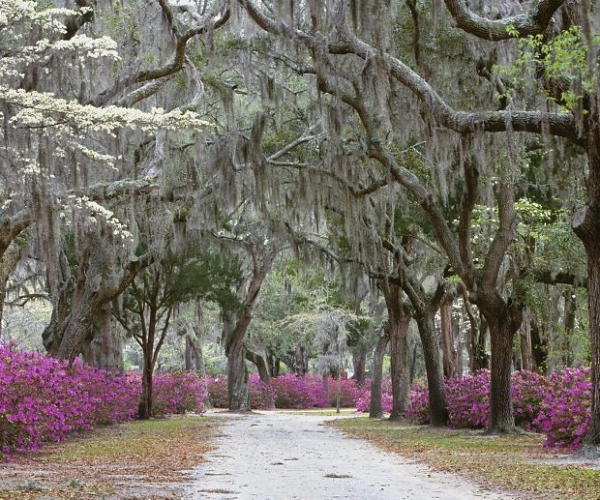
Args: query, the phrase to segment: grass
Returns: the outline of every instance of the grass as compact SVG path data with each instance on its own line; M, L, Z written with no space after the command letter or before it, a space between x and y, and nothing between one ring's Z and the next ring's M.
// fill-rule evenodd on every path
M210 418L190 416L136 422L101 428L64 443L49 445L45 447L42 453L33 453L15 457L12 463L0 466L0 500L34 500L44 498L63 500L110 498L127 499L131 498L160 499L181 498L177 483L187 480L186 472L204 460L204 454L212 449L210 439L217 433L215 424Z
M353 436L363 438L382 448L426 463L438 470L462 474L491 489L513 492L526 499L565 500L600 500L600 470L591 469L588 464L577 463L573 460L565 460L556 453L542 448L543 436L529 433L514 435L486 436L476 431L415 426L382 420L374 420L366 418L339 419L330 424Z
M190 452L185 456L190 464L200 463L203 453L211 449L205 440L213 433L210 419L195 417L172 417L167 419L162 419L142 421L135 421L115 427L100 428L92 435L88 437L62 445L60 451L49 456L52 461L69 463L80 462L90 463L94 461L112 463L129 463L133 461L138 464L153 463L158 459L169 462L170 453L175 445L184 444L187 448L191 442L196 445L188 448ZM177 457L177 463L181 463L181 457Z

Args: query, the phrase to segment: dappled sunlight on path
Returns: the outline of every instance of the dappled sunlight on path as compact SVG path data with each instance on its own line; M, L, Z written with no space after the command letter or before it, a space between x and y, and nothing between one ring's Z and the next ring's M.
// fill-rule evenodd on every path
M384 452L365 442L348 437L326 425L325 421L336 417L322 415L285 412L258 412L245 415L239 414L217 413L215 417L223 420L222 434L216 441L217 449L207 455L208 461L193 470L194 481L187 487L188 500L313 500L336 499L369 500L476 500L509 500L515 497L493 493L455 476L434 472L422 465L394 454Z

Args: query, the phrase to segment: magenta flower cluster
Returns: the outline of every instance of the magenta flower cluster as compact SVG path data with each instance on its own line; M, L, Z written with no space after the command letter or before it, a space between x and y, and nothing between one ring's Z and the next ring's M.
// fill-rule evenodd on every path
M592 393L591 368L571 368L563 371L553 373L546 378L545 396L540 402L536 417L532 421L532 426L536 431L546 434L546 446L564 447L575 449L581 447L583 438L589 429L591 414L591 405Z
M257 409L266 409L275 407L281 409L297 409L324 408L336 405L337 393L337 381L331 377L328 381L328 391L325 390L322 377L308 374L301 378L293 374L282 375L271 379L270 386L263 383L256 374L251 374L248 381L249 389L249 396L251 407ZM218 376L207 378L207 384L210 403L215 407L227 407L228 403L227 396L227 376ZM355 381L343 378L340 382L341 391L340 398L340 407L354 407L359 394Z
M38 450L43 442L59 442L78 432L91 429L96 426L126 421L135 418L141 394L141 380L139 374L122 375L84 366L77 362L71 366L46 356L19 351L14 346L0 345L0 459L7 459L16 451ZM155 393L153 413L157 415L203 410L206 391L204 382L194 374L155 374L154 389Z
M370 410L371 395L370 388L371 381L367 380L359 395L356 404L356 408L358 412L369 412ZM382 396L382 408L383 412L390 413L392 410L393 404L391 379L387 378L382 381L382 390L381 388ZM418 386L414 385L413 384L413 392Z
M556 372L545 378L533 372L525 371L513 372L511 382L511 390L515 423L528 430L546 434L545 446L550 447L560 446L575 449L579 448L589 427L591 408L591 389L590 368L571 368L563 371ZM489 414L490 372L484 370L472 376L453 378L446 381L447 400L451 426L466 428L483 428L490 425ZM411 400L406 416L416 423L429 424L428 406L428 390L422 386L417 385L413 390Z
M151 415L155 417L163 417L167 415L182 414L190 412L201 413L205 412L205 402L207 394L205 381L194 372L182 371L163 373L157 373L153 374L152 408ZM139 394L141 390L141 374L137 372L129 372L126 377L128 383L133 384L137 392L136 396L139 402Z
M97 425L128 420L136 414L140 388L129 383L125 378L105 371L87 368L75 362L70 368L65 364L41 355L19 351L12 346L0 345L0 456L7 457L11 451L37 450L44 441L62 441L75 432L90 429Z

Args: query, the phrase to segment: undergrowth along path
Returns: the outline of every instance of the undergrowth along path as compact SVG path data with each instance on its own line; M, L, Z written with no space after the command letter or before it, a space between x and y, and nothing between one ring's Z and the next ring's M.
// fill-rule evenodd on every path
M217 413L211 416L222 420L221 434L214 442L216 449L205 456L209 460L192 471L193 480L185 491L188 500L320 500L324 499L399 500L515 500L512 496L486 490L460 477L434 471L416 461L383 451L364 441L351 438L326 425L327 421L338 417L296 412L255 412L247 414Z

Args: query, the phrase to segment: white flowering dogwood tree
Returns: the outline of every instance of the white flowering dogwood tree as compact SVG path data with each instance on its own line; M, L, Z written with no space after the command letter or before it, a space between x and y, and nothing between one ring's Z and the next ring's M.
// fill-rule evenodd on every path
M44 343L49 351L60 358L72 360L80 354L85 340L100 314L152 257L136 248L135 218L157 189L161 173L158 163L164 159L168 133L184 131L188 138L208 130L210 123L193 109L200 98L196 73L185 58L185 48L190 39L224 23L228 15L215 6L198 19L194 32L178 33L170 6L165 2L156 3L151 15L163 17L162 33L149 34L153 28L146 26L146 36L153 41L162 36L166 48L136 66L130 60L142 55L130 51L123 57L118 53L118 38L135 36L128 30L123 34L117 21L125 17L133 19L133 13L118 12L117 5L94 11L95 3L83 0L42 7L37 1L7 0L0 4L0 196L2 203L0 226L1 286L18 261L13 250L27 247L16 237L25 235L34 255L44 263L46 288L53 307L52 318L44 334ZM168 83L178 73L183 75L185 87L193 91L178 94L182 101L174 102ZM143 148L154 149L154 154L141 153Z

